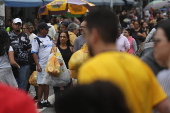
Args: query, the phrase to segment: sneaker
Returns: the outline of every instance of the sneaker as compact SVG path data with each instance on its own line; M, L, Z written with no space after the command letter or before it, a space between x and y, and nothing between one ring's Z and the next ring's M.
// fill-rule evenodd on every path
M34 99L35 102L38 102L38 96L35 96Z
M38 109L42 109L43 107L43 103L39 102L37 104Z
M43 107L53 107L53 105L47 100L48 101L43 103Z

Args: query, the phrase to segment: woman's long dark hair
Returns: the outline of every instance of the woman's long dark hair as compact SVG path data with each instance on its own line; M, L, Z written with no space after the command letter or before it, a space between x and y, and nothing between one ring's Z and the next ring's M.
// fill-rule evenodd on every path
M68 39L66 43L67 46L71 46L70 39L68 32L69 31L64 31L60 32L57 43L57 47L61 46L60 45L60 37L61 33L65 33Z
M10 38L8 34L5 30L0 30L0 56L3 56L6 52L8 54L10 43L9 44Z

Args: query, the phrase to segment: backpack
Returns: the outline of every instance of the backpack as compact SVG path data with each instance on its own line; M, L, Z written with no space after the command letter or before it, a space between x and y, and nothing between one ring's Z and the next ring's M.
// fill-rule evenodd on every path
M40 48L40 43L42 43L43 44L38 37L34 38L34 39L38 40L37 41ZM48 35L47 36L48 36L51 42L52 38Z
M29 64L31 72L31 73L35 71L36 71L36 65L32 55L31 50L30 50L28 54ZM33 38L37 40L39 46L40 48L40 43L42 43L38 37L35 37L37 38ZM51 42L52 38L51 37L47 35L49 38Z

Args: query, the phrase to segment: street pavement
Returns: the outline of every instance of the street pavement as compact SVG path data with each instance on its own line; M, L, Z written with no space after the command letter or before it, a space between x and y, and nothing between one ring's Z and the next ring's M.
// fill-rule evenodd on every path
M54 94L53 87L50 86L49 96L48 99L51 104L54 104L54 99L55 101ZM38 109L39 113L55 113L54 108L55 107L51 108L47 108L45 107L42 109ZM31 93L29 93L30 95L30 96L34 98L35 94L36 95L34 87L31 85L30 88L29 92Z

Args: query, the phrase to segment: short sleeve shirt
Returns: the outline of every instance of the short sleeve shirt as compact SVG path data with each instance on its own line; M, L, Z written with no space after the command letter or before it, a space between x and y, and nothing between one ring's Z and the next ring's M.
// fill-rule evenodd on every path
M31 49L31 46L30 41L27 35L23 32L19 33L21 34L16 34L12 31L9 35L10 35L10 43L14 50L14 56L15 60L18 64L22 66L23 65L28 65L28 49Z
M136 30L132 29L132 37L136 40L137 44L142 44L140 43L144 42L145 39L140 36L137 36L137 33L141 33L141 35L144 31L141 29L138 30L140 31L134 31Z
M32 43L32 48L31 53L37 53L40 66L43 67L45 67L49 56L51 51L51 49L53 45L53 43L48 36L44 37L38 37L40 36L36 37L40 39L39 40L43 43L40 43L40 45L38 44L37 39L34 39Z
M7 53L6 53L2 56L0 56L0 68L6 68L11 67ZM8 52L13 51L13 49L10 45L9 50Z
M93 83L93 82L98 80L103 81L110 81L110 82L115 84L116 85L121 89L124 94L127 101L127 103L132 113L151 113L153 107L167 98L166 94L161 87L155 77L153 73L147 65L137 58L129 54L123 53L124 52L119 52L107 51L109 52L104 52L97 55L90 59L84 64L80 67L78 75L78 83L81 84L88 84Z

